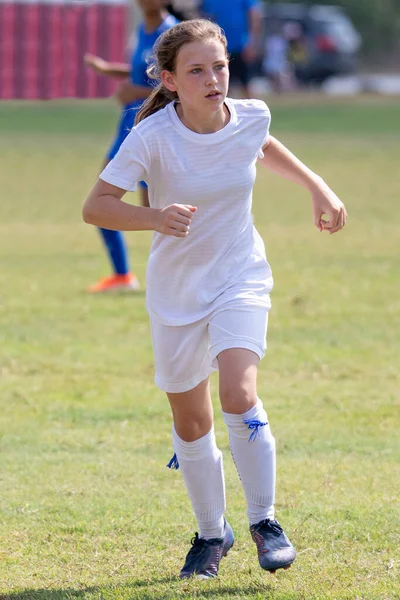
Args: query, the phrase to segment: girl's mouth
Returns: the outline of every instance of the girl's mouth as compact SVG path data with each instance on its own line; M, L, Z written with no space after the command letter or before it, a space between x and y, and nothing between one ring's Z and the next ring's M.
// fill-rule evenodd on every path
M221 97L221 92L217 91L218 90L214 90L207 94L206 98L213 99L217 99Z

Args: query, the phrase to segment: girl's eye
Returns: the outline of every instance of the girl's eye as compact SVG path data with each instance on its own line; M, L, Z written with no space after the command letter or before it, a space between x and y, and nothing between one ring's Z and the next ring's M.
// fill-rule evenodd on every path
M223 64L219 64L221 65L217 65L216 68L217 70L221 70L225 68L225 65Z
M196 74L200 72L201 70L200 68L196 68L192 70L191 73Z

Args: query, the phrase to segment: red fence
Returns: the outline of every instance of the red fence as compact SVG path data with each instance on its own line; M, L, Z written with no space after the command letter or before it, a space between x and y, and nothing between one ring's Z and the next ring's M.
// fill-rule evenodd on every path
M128 8L125 0L57 0L0 0L0 99L44 99L73 97L84 98L105 97L111 95L115 88L115 82L110 78L98 76L83 65L83 57L86 52L97 54L108 60L119 61L125 60Z

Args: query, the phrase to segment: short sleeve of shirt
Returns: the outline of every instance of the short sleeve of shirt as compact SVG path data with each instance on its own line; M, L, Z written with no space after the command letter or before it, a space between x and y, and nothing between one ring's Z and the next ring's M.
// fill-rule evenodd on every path
M260 159L264 157L263 148L266 144L268 141L270 134L271 113L268 107L265 103L261 103L264 105L263 118L263 126L265 130L265 135L262 143L258 153L258 158L261 158Z
M147 145L141 135L134 129L133 129L122 144L116 155L105 168L102 172L99 177L104 181L127 191L135 191L137 187L138 182L143 181L147 182L150 162L150 157Z

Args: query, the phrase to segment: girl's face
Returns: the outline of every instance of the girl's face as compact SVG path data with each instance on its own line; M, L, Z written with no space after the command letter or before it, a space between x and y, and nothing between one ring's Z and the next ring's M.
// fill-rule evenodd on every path
M161 77L164 84L169 90L177 93L182 106L199 111L216 112L220 110L225 100L228 91L229 75L228 62L224 45L218 40L213 39L209 40L191 42L182 46L177 57L175 71L171 73L167 71L161 72Z

